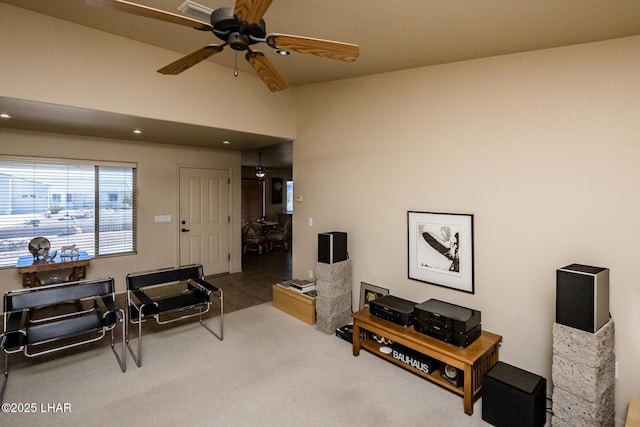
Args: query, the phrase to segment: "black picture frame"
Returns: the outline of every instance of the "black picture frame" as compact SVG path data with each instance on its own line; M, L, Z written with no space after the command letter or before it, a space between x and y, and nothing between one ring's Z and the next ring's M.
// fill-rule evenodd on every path
M410 279L445 287L468 293L475 293L474 277L473 220L473 214L467 214L408 211L407 215L408 233L408 275Z

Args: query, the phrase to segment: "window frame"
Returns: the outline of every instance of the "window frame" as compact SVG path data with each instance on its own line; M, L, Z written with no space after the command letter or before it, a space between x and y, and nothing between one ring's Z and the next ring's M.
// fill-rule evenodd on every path
M93 258L124 256L137 254L137 236L138 232L137 215L137 163L130 162L107 161L83 159L53 158L26 156L16 156L0 155L0 173L6 175L11 166L23 166L27 168L34 168L34 175L27 180L37 182L39 164L42 168L59 166L64 167L74 166L87 168L86 174L91 167L94 181L92 195L85 191L89 208L83 206L83 210L91 210L93 221L87 218L83 223L83 227L87 226L87 222L92 223L88 232L93 234L93 247L78 249L88 251ZM114 193L117 198L116 203L127 207L121 207L123 215L116 214L115 226L120 228L114 231L125 231L128 226L130 216L131 237L125 235L123 246L119 248L115 245L105 243L105 234L108 230L106 220L102 220L104 211L109 206L101 206L106 199L106 204L113 204L111 198ZM115 192L110 186L104 189L107 179L100 184L100 173L106 173L113 168L123 168L123 173L127 194L120 188ZM24 244L24 250L22 247L2 252L11 252L8 256L4 253L0 258L0 269L14 267L20 257L29 255L27 244ZM51 215L52 202L57 202L64 205L74 201L74 192L69 192L58 195L50 193L48 197L48 215ZM14 235L10 228L18 229L8 223L12 219L5 217L14 213L5 213L0 216L0 225L7 223L7 235ZM8 212L13 203L10 195L1 200L0 211ZM25 231L24 237L16 232L15 242L36 237L37 232ZM42 209L34 205L33 211L24 215L31 215L35 218L43 214ZM68 171L60 182L64 183L70 181L70 175ZM11 239L0 235L0 246ZM49 231L43 231L43 237L52 236ZM14 178L26 179L22 176L9 174ZM37 227L38 220L32 218L31 222ZM41 184L52 185L44 179ZM12 246L10 241L5 247ZM51 251L59 248L52 247ZM129 213L125 212L130 209Z

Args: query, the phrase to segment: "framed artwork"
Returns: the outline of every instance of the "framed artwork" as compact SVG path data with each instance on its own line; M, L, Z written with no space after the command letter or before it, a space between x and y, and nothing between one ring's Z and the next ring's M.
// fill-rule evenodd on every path
M469 293L474 293L473 224L473 215L408 211L408 278Z
M276 205L282 204L283 196L282 198L283 188L283 178L272 178L271 199L272 197L271 203Z
M369 302L375 299L389 294L389 290L384 288L363 282L361 282L360 298L360 302L359 306L360 310L364 309L369 307Z

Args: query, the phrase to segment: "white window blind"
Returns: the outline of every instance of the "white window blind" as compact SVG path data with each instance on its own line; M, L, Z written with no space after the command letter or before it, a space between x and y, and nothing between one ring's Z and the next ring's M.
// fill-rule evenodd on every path
M28 244L33 237L45 237L51 242L51 250L58 250L63 246L73 245L93 256L133 253L136 251L136 208L135 204L136 164L108 164L52 159L42 160L6 158L0 157L0 267L15 266L18 257L29 255Z

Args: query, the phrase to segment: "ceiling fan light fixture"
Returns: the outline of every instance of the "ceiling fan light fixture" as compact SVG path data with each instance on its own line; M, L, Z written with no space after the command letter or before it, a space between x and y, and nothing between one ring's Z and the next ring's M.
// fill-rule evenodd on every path
M265 177L266 171L264 167L262 166L261 162L262 156L262 152L259 152L259 166L256 167L256 177L260 178L261 179Z
M190 0L186 0L177 8L181 13L185 15L205 22L209 22L211 14L214 10Z

